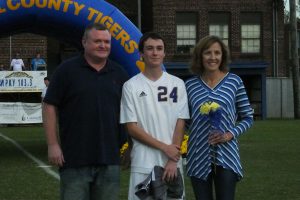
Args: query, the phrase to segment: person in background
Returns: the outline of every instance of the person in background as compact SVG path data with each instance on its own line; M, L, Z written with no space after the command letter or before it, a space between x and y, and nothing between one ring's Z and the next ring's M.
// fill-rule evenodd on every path
M0 64L0 71L5 71L5 69L4 64Z
M42 100L42 102L46 94L48 87L48 86L50 82L49 78L47 77L44 78L44 83L46 87L44 88L41 95Z
M119 119L120 103L123 83L128 80L128 75L124 69L114 62L108 59L111 49L111 35L107 28L100 24L94 23L87 26L83 35L82 43L84 50L83 54L67 60L58 66L52 77L45 97L43 101L43 118L48 147L48 158L50 163L59 167L62 200L119 200L120 175L120 149L122 133L122 127L119 123ZM57 121L59 125L59 140L57 134Z
M133 141L133 145L131 153L131 169L128 200L135 200L139 199L135 194L137 185L146 179L151 172L154 166L159 166L164 168L162 180L168 182L177 179L177 168L180 168L182 173L182 161L180 151L180 147L184 133L185 119L189 118L186 90L182 80L162 70L162 65L165 55L165 44L161 36L156 33L150 32L144 34L141 38L139 44L139 52L145 64L145 70L133 77L124 84L121 102L121 109L120 122L126 125L127 130Z
M45 69L46 67L46 63L44 59L42 59L40 53L37 53L35 58L32 59L31 64L31 69L32 71L36 71L40 68L41 68Z
M207 36L198 42L192 53L191 70L195 76L186 81L186 85L191 116L189 131L188 151L187 156L187 175L191 177L192 186L197 200L213 200L213 195L218 200L233 200L235 194L236 182L242 178L242 170L239 153L238 144L238 137L253 125L253 110L250 105L242 79L237 75L228 72L229 51L225 44L217 36ZM202 106L208 103L213 103L218 106L218 115L212 120L212 115L208 116L201 113ZM212 194L215 190L215 195Z
M11 66L11 70L14 71L21 71L25 70L25 66L23 61L20 57L20 53L16 53L16 57L12 59L10 66Z

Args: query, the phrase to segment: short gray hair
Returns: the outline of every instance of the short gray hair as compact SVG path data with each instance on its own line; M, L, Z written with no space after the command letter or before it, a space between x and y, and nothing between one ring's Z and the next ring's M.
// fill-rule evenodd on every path
M108 31L107 27L102 24L96 23L90 23L92 24L88 24L85 29L83 36L82 40L83 39L87 39L88 35L88 34L92 29L101 30L105 31L106 30Z

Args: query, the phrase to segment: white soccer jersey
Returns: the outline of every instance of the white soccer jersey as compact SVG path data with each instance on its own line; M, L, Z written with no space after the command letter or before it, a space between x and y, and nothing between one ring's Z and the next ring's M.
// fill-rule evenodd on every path
M133 77L124 84L121 103L120 123L137 122L138 126L140 127L153 137L167 144L171 144L175 127L176 125L177 119L188 119L189 115L186 90L184 83L181 79L167 73L168 72L163 72L162 76L156 81L152 81L147 78L141 73ZM133 148L131 154L132 161L131 164L131 168L132 172L149 173L155 165L163 166L164 167L167 161L167 156L159 150L150 147L139 142L140 141L133 140Z

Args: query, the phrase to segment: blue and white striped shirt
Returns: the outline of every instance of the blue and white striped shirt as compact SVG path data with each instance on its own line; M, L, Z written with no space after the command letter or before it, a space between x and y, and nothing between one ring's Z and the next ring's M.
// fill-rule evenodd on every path
M253 110L250 105L245 89L244 85L240 77L232 73L228 73L213 89L207 86L206 83L197 77L192 78L186 81L186 85L191 117L191 122L189 128L189 135L187 161L187 172L188 176L192 176L201 179L206 180L211 170L211 163L216 161L216 165L222 166L224 168L233 170L238 175L239 179L242 178L242 169L240 161L239 151L237 137L246 131L253 123ZM218 144L213 148L208 142L210 127L209 119L200 113L200 107L204 102L212 101L218 103L221 108L221 119L220 128L222 132L231 132L234 136L234 138L226 143ZM214 161L211 155L213 150L216 152Z

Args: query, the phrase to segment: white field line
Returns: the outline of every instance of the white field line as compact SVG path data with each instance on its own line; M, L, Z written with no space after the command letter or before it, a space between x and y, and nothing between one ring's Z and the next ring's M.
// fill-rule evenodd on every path
M38 166L39 167L44 170L44 171L58 180L60 180L59 174L49 168L43 166L48 166L45 163L35 157L31 154L15 141L12 139L6 136L1 133L0 132L0 137L1 137L7 141L11 143L27 156L29 158L35 162Z

